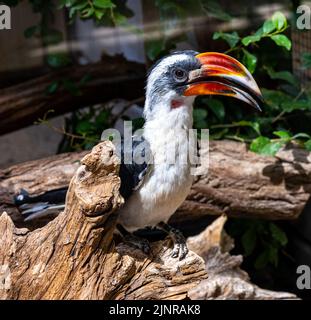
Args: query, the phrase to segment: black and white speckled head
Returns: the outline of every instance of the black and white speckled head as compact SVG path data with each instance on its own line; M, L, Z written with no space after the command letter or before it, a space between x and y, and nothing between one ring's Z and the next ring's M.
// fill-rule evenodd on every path
M163 108L164 104L168 105L173 99L189 100L189 97L184 97L183 95L188 79L189 72L200 68L200 61L196 58L197 52L190 50L175 52L170 55L163 58L156 63L149 71L146 89L146 103L144 112L146 119L152 118L157 111L157 108Z
M199 54L194 51L180 51L163 58L151 69L148 78L146 90L146 102L144 112L146 120L169 116L174 120L173 116L184 115L189 115L194 99L198 95L222 95L236 98L260 110L259 104L262 102L262 96L257 84L249 71L237 60L225 54L214 52L208 52Z

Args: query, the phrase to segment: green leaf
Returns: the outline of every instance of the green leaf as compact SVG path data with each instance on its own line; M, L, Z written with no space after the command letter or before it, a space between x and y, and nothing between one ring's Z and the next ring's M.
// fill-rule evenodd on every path
M210 97L207 101L208 106L219 120L221 121L224 119L225 115L225 108L223 103L219 100L211 98Z
M274 25L277 30L281 30L282 28L287 26L287 20L283 13L279 12L275 12L272 17L272 21Z
M310 139L304 143L304 148L305 146L306 150L311 151L311 139Z
M127 21L127 17L118 12L114 12L113 19L113 23L114 21L115 25L122 26L120 25L125 25Z
M310 105L310 100L298 100L298 101L293 98L292 98L287 101L282 102L281 105L282 109L287 112L291 112L294 110L310 110L311 104Z
M260 153L260 152L263 148L265 146L270 143L270 139L266 137L262 136L259 136L259 137L253 140L250 146L250 150L256 153Z
M278 247L276 247L272 245L270 245L269 247L268 245L269 257L269 262L273 264L275 268L276 267L278 266Z
M275 35L271 36L271 39L279 46L284 47L289 51L291 48L291 43L290 38L289 40L287 36L280 34L282 35Z
M294 86L297 86L298 82L299 83L294 75L288 71L281 71L277 72L272 69L273 68L266 67L267 72L271 79L277 79L286 81Z
M273 156L280 150L283 145L284 147L285 142L280 141L278 142L271 142L266 145L260 150L259 154L269 156Z
M284 140L289 141L291 140L291 134L289 132L285 131L274 131L273 134L279 137Z
M206 118L208 114L207 110L199 108L195 108L193 111L193 119L195 128L202 129L207 127L207 123Z
M46 90L48 94L52 94L56 92L59 86L59 82L56 80L54 81L49 85L48 86Z
M261 136L253 140L250 146L250 150L256 153L263 155L270 156L274 156L286 142L284 141L270 141L270 139L266 137Z
M243 48L242 50L243 52L243 56L242 61L246 66L248 70L253 74L256 68L257 62L257 57L254 55L250 53L250 52Z
M66 54L62 53L58 53L56 54L49 54L47 57L47 62L50 67L55 68L65 67L71 63L70 57Z
M103 9L110 9L116 7L114 3L110 0L94 0L93 3L95 7Z
M77 85L76 84L76 83L69 79L63 79L62 84L65 89L70 92L73 96L77 96L81 95L81 93Z
M43 34L42 40L45 46L46 45L51 45L60 43L63 39L63 34L59 30L53 29L51 29L49 30Z
M297 139L311 139L311 136L309 134L305 133L297 133L299 134L295 134L292 138L292 140Z
M252 43L260 41L261 37L260 35L252 35L250 36L244 37L242 40L243 45L247 46Z
M271 109L280 110L282 106L282 110L283 108L283 104L288 102L289 101L291 102L288 104L292 105L292 102L293 98L289 95L284 93L284 92L277 90L271 90L263 88L262 87L262 91L264 98L265 103L266 103Z
M271 20L267 20L267 22L266 20L263 26L263 32L266 34L268 34L275 30L276 26L275 25Z
M245 252L245 255L248 256L254 251L256 244L257 237L256 232L254 228L249 228L243 235L241 239L241 242Z
M218 131L211 134L210 135L210 139L213 140L217 140L221 139L227 134L229 130L228 128L224 128L224 129Z
M82 19L86 19L92 17L94 15L95 11L96 10L92 7L87 7L89 8L84 9L81 13L80 15ZM70 17L71 19L71 15L70 13Z
M77 124L77 125L76 129L78 133L82 135L94 132L94 124L87 120L80 120Z
M39 29L38 26L32 26L28 28L24 31L24 34L25 38L30 38L34 36L38 30Z
M148 58L152 61L153 61L159 57L160 53L164 50L165 46L164 39L158 39L160 40L156 40L147 42L146 47L146 51Z
M267 249L265 249L257 258L254 265L256 269L261 269L265 267L268 264L270 256L269 254L269 250Z
M254 129L258 135L261 135L260 131L260 127L259 123L255 122L247 121L243 120L238 122L233 122L234 125L236 125L244 127L250 127Z
M220 32L216 32L213 34L213 38L214 40L221 39L225 40L229 45L231 49L232 48L235 47L238 42L239 42L240 38L237 32L227 33Z
M272 236L281 246L285 246L287 244L288 240L285 232L281 229L274 223L270 222L272 223L269 223L269 228Z
M143 127L145 122L144 118L140 117L138 118L136 118L132 120L133 130L134 131Z
M224 21L230 21L232 18L220 5L217 0L201 0L202 5L207 15Z
M105 12L106 11L102 10L95 9L95 10L94 12L97 20L101 20L105 13Z
M302 63L302 65L303 69L307 69L311 68L311 53L307 52L304 52L301 57Z

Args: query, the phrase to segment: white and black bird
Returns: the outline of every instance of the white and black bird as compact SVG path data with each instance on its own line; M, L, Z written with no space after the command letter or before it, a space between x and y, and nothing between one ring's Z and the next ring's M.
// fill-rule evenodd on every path
M197 95L221 95L234 97L243 101L260 110L259 105L263 100L259 89L251 74L240 62L225 54L210 52L200 54L194 51L179 51L163 58L152 67L148 75L144 111L145 122L140 142L133 140L132 149L124 152L131 152L133 156L133 163L125 163L123 151L120 170L121 186L120 191L125 200L124 206L120 209L118 228L122 234L144 251L148 251L149 247L147 242L134 236L132 232L145 227L157 227L165 231L172 237L174 244L172 256L181 259L185 257L188 251L185 240L181 232L169 226L167 222L189 193L193 179L191 172L191 164L189 158L189 150L195 150L194 146L189 143L189 136L187 132L193 127L193 104ZM27 202L19 194L16 198L19 204ZM146 161L134 162L137 155ZM26 212L31 215L35 210L34 206Z

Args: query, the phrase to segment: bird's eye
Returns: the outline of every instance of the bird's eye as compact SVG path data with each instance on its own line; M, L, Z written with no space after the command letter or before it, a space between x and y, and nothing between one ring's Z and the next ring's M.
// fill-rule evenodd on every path
M174 69L173 73L174 79L178 82L183 82L187 80L187 74L185 70L181 69Z

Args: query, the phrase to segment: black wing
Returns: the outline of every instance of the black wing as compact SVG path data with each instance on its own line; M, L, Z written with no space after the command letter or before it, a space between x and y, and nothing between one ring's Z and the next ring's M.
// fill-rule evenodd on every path
M127 151L124 150L124 146L122 142L121 155L121 162L119 175L121 180L120 192L124 199L126 199L139 187L143 180L148 170L148 163L150 163L151 156L150 147L147 141L142 137L140 137L140 141L137 141L134 136L132 139L132 149L127 152L132 154L131 155L132 163L125 163L125 156Z
M124 152L123 140L121 144L121 154L118 155L121 159L120 171L119 174L121 179L120 194L126 199L138 188L147 172L150 155L150 150L149 145L146 140L141 137L139 141L133 137L132 142L132 147L130 151L131 155L132 163L126 164L124 160L125 150ZM52 214L59 212L64 209L65 198L68 188L64 188L50 191L38 196L30 196L27 191L22 189L19 193L14 196L14 202L19 208L26 221ZM141 161L141 159L145 159L145 161Z

